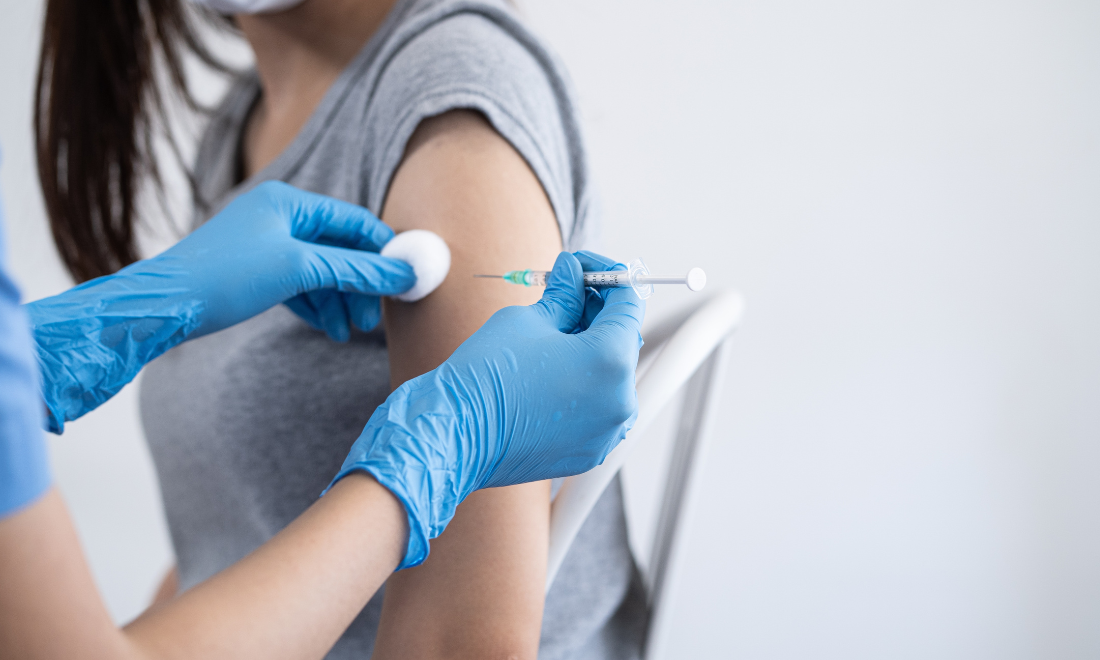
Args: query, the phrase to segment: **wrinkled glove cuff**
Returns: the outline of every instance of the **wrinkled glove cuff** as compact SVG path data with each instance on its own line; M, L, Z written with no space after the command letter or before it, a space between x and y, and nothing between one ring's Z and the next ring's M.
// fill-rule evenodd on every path
M37 361L40 369L42 398L47 412L45 424L47 430L60 435L66 421L72 421L102 404L130 382L147 363L183 341L199 327L203 306L187 300L130 308L124 304L113 304L110 290L99 296L98 290L87 287L23 305L30 323Z
M440 383L434 370L402 385L375 411L360 437L353 446L339 473L326 490L346 475L361 470L370 474L402 502L408 516L409 538L406 553L397 570L422 564L429 554L429 540L439 535L454 516L457 505L474 489L474 482L463 468L462 456L465 427L457 398Z

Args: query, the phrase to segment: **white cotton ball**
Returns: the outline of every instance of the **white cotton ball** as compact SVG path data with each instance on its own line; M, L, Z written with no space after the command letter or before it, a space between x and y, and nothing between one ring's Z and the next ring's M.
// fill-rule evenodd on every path
M406 231L397 235L381 249L380 255L404 261L412 267L417 278L415 285L407 291L392 297L398 300L412 302L422 299L436 289L445 279L449 271L451 260L450 250L444 240L433 232L419 229Z

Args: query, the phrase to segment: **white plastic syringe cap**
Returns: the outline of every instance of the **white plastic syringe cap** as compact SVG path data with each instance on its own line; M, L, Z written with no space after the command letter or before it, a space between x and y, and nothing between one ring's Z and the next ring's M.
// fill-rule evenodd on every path
M707 278L705 273L701 268L695 267L690 270L685 278L687 287L692 291L700 291L705 287Z

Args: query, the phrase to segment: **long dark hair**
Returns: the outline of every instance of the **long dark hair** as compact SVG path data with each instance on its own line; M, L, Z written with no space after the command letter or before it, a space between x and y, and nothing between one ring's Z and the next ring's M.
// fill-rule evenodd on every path
M193 11L184 6L184 0L48 0L36 84L34 128L39 178L55 244L70 274L79 282L113 272L139 259L135 240L136 198L146 177L160 194L162 190L161 175L152 149L161 130L174 150L177 144L168 131L166 95L157 79L158 70L167 75L168 91L175 93L193 110L201 109L188 88L183 60L189 52L216 71L229 71L206 49L197 34Z

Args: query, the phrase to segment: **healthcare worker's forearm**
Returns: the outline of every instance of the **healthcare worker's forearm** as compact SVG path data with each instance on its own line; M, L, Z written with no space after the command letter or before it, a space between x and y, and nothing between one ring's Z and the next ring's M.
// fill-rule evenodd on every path
M64 505L56 490L17 514L0 521L0 566L20 566L20 570L0 570L0 657L37 658L121 658L137 660L175 658L286 660L323 657L404 555L407 535L406 513L398 501L373 479L359 473L344 479L288 527L243 560L163 606L149 611L120 631L112 623L97 592Z

